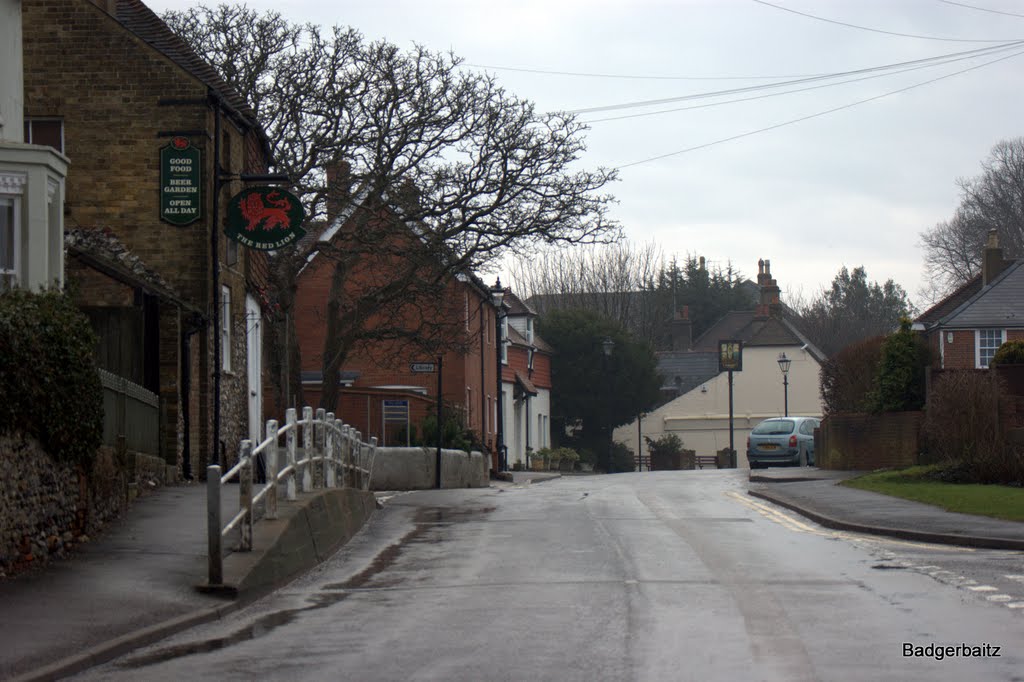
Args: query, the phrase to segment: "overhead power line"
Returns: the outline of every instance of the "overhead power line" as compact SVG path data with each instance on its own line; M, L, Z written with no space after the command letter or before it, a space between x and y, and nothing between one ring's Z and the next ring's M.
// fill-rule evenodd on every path
M618 166L615 170L620 170L634 166L699 150L773 130L816 118L921 87L1022 55L1024 50L1006 56L902 88L850 103L772 125L680 150L643 159Z
M866 81L954 63L978 57L977 53L965 56L953 57L940 61L901 68L850 79L782 91L720 101L662 110L585 120L587 124L598 123L659 115L664 114L681 112L777 97ZM1021 47L1021 43L1015 43L1010 46L997 48L988 54L1014 49Z
M954 2L950 0L939 0L937 1L946 4L994 14L1024 18L1024 14L1020 14L985 8L958 2Z
M536 69L537 68L512 67L464 63L464 67L535 74L590 78L634 80L692 81L752 80L774 80L800 78L819 76L825 74L798 74L776 75L742 76L675 76L653 75L619 74L597 73Z
M751 0L762 5L808 18L828 23L870 32L894 36L936 41L953 42L988 43L1002 43L1009 42L1015 39L972 39L941 37L904 33L872 28L826 18L802 12L761 0Z
M645 100L571 110L565 113L574 114L585 114L675 103L677 102L726 96L786 87L824 80L840 78L886 70L892 70L920 64L944 61L957 57L978 56L993 53L1013 47L1024 45L1024 40L1009 43L914 60L858 69L767 84L707 92L653 100Z

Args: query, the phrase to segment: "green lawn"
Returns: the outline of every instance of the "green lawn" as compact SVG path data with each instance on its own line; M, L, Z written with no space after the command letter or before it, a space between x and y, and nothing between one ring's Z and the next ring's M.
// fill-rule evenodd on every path
M844 485L934 505L950 511L1024 522L1024 488L996 485L944 483L930 479L927 475L936 467L912 467L907 469L873 473L843 482Z

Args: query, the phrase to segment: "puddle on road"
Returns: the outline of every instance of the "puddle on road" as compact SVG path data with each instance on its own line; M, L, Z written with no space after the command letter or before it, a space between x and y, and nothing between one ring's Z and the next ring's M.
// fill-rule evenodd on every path
M393 587L401 583L401 579L381 580L375 579L393 567L406 545L426 542L432 544L442 542L441 534L433 531L453 523L475 520L494 511L494 507L463 509L437 507L419 509L414 518L415 527L397 542L384 549L367 568L343 582L324 585L321 592L310 597L308 606L279 611L262 616L254 622L227 636L173 646L145 655L129 659L118 666L129 669L138 669L193 655L213 652L267 635L276 629L294 623L302 613L318 610L340 603L349 597L353 590Z

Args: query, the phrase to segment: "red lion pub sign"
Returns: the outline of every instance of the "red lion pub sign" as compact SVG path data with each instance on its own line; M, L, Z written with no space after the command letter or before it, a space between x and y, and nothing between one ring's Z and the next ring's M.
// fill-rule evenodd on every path
M305 233L300 227L305 215L304 210L299 200L288 191L275 187L250 187L233 196L228 205L226 236L249 248L269 251L283 248L300 239Z

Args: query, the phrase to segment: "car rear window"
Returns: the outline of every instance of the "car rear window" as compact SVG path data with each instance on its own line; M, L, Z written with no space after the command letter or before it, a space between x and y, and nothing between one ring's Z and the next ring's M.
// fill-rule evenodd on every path
M773 420L762 422L753 429L752 434L763 435L781 435L790 434L794 429L795 422L793 420L781 419L779 420Z

